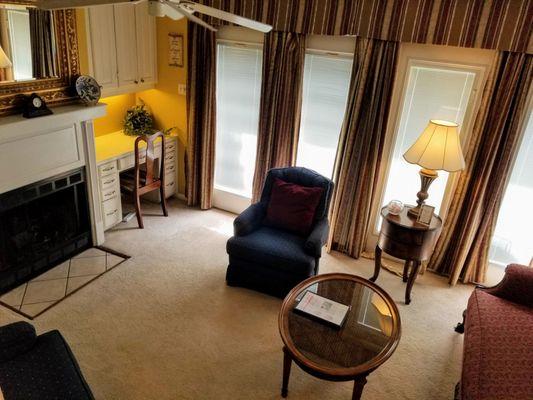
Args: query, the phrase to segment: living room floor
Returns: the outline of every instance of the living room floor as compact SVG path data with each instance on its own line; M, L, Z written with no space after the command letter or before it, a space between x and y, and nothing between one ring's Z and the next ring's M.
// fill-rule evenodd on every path
M38 333L58 328L70 344L97 399L157 400L174 399L280 399L282 368L282 343L278 332L277 318L281 300L248 290L225 286L226 261L225 242L232 232L233 215L219 210L202 211L187 208L179 199L169 202L169 218L161 217L159 206L145 203L145 230L137 229L135 219L108 232L105 246L133 257L33 320ZM377 282L396 300L401 313L403 333L398 349L387 362L370 375L363 394L364 400L433 399L451 399L460 376L463 338L453 330L461 315L473 286L460 284L451 289L445 278L429 273L420 276L414 285L411 304L407 307L403 301L405 285L400 278L383 270ZM337 383L318 380L293 365L289 387L289 399L351 399L352 382ZM372 275L373 261L361 259L357 261L335 252L322 256L321 272L345 272L367 277ZM0 325L23 319L18 315L0 306Z

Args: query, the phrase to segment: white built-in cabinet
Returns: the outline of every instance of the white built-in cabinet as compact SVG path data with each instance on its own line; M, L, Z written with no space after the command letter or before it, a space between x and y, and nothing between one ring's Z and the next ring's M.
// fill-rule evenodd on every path
M155 17L148 15L148 2L142 2L137 4L128 3L112 5L89 7L87 14L87 23L90 72L101 86L103 96L107 96L134 92L155 87L157 80L157 65Z

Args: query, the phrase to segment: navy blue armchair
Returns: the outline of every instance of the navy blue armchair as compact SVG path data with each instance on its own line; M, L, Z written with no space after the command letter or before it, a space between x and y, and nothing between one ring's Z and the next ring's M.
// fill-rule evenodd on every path
M234 220L234 236L227 241L227 251L229 258L226 279L228 285L246 287L279 297L284 297L295 286L302 281L318 273L320 256L329 234L328 211L334 185L332 181L313 171L302 167L274 168L268 172L260 201L252 205ZM310 234L305 237L286 231L263 225L275 177L287 182L309 187L319 187L324 190L316 211Z
M77 362L68 345L58 331L54 330L37 336L32 325L25 322L17 322L12 324L0 327L0 387L6 400L56 400L60 399L79 400L94 400L93 395L80 370Z

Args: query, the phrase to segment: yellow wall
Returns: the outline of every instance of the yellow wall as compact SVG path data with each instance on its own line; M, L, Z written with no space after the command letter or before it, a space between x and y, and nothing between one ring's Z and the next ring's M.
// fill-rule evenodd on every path
M173 132L178 134L178 140L179 146L178 150L179 168L180 174L178 184L179 193L184 193L185 189L184 160L184 154L187 143L186 133L187 129L186 96L178 94L178 84L185 85L187 79L186 58L184 62L185 67L172 67L168 65L168 55L169 49L168 34L172 32L182 34L184 38L184 51L187 47L187 21L183 19L176 21L166 18L157 18L157 44L158 66L158 83L154 89L137 93L137 99L142 99L153 114L156 125L159 129L178 128Z
M161 129L167 129L173 127L177 128L174 133L178 134L178 148L179 170L178 190L181 194L185 192L184 157L187 140L186 134L187 126L186 103L186 96L178 94L178 84L186 84L187 74L185 58L184 67L169 67L168 62L168 53L169 49L168 34L172 32L182 34L184 38L184 49L186 57L187 23L185 19L174 21L168 18L156 18L157 34L158 82L155 89L131 94L120 95L101 99L101 102L108 104L106 116L95 120L95 136L101 136L122 129L122 122L127 109L133 106L141 100L145 102L147 106L154 116L156 126ZM77 19L78 41L80 56L80 69L83 74L89 74L88 51L85 18L85 11L77 8Z

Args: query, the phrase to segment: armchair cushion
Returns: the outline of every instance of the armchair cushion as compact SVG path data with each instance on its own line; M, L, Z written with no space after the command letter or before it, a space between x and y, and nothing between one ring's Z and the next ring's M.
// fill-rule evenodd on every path
M34 327L29 323L21 321L4 326L0 328L0 362L7 361L30 350L35 344L37 336Z
M266 265L273 269L296 274L300 274L310 276L315 267L315 258L304 251L304 246L306 239L302 237L289 232L277 230L269 227L261 227L250 234L243 236L235 236L229 239L227 243L227 252L233 257L248 260L256 260L256 264Z
M530 307L533 307L533 268L516 264L512 264L507 266L503 280L497 285L491 288L484 289L485 291L493 295L512 302Z
M321 257L322 248L326 243L328 237L329 229L329 224L327 219L321 219L315 226L308 237L304 245L305 252L310 255L314 257Z
M308 235L314 222L314 218L318 204L322 196L323 188L319 187L307 187L284 181L278 178L274 178L266 214L264 225L285 230L306 236Z
M257 203L252 205L242 212L234 221L234 236L244 236L252 232L260 227L264 218L265 212L265 207L261 203Z
M22 354L11 360L0 363L0 385L6 400L49 400L64 399L89 400L94 399L90 389L81 372L77 362L68 345L58 331L54 330L38 336L31 350Z

